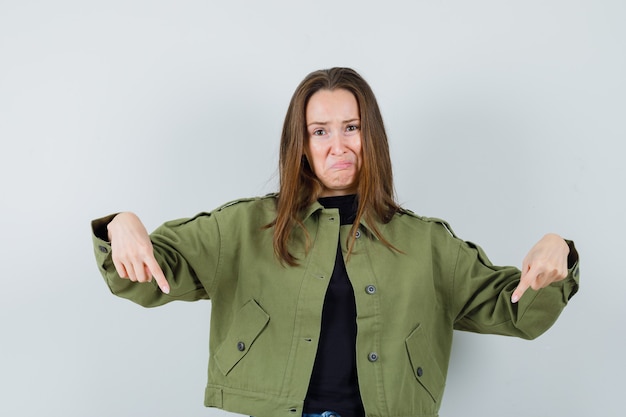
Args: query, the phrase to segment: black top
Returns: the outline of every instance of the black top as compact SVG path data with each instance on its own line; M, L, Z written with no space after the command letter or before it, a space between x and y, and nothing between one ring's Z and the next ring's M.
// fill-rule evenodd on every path
M325 298L323 307L320 338L313 370L304 406L304 413L321 413L325 411L334 411L343 417L364 417L364 411L359 390L356 368L356 307L353 289L348 277L341 250L341 246L338 242L335 264ZM319 202L326 208L338 208L342 225L352 224L356 216L357 202L355 195L319 198Z

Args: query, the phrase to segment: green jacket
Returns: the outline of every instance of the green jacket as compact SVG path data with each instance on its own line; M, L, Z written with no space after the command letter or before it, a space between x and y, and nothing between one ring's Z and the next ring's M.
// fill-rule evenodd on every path
M163 294L154 283L138 284L119 278L112 263L110 244L97 236L111 217L93 221L94 249L100 270L113 293L147 307L157 306L175 300L212 299L208 379L204 405L258 417L296 417L301 415L317 348L324 297L335 262L336 246L339 240L345 256L347 238L351 226L340 226L338 211L313 204L304 215L304 223L310 235L310 246L307 252L303 232L296 228L290 251L300 259L299 267L282 266L274 255L272 241L273 229L263 227L275 219L275 196L236 201L212 212L166 223L151 234L155 255L171 285L170 295ZM551 326L578 287L578 267L576 261L566 279L537 292L529 290L516 305L509 300L521 274L517 268L493 266L479 247L456 237L442 220L419 217L407 211L396 215L390 223L377 225L382 233L402 254L389 249L379 242L366 223L361 225L352 254L346 266L355 293L358 331L356 349L359 384L366 414L370 417L437 416L443 394L451 348L453 329L534 339Z

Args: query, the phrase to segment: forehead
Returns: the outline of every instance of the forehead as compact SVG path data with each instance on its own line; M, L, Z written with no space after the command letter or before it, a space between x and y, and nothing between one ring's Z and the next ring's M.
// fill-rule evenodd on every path
M337 119L344 120L350 120L355 118L359 118L359 107L356 98L350 91L343 89L338 89L332 90L324 89L318 91L312 95L307 104L306 109L306 117L307 123L316 122L329 122Z

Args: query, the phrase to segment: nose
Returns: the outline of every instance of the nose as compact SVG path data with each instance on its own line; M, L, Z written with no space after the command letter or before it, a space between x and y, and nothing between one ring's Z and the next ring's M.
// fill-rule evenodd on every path
M340 134L335 134L331 136L331 141L330 145L331 149L330 150L333 155L340 155L345 153L346 151L345 138Z

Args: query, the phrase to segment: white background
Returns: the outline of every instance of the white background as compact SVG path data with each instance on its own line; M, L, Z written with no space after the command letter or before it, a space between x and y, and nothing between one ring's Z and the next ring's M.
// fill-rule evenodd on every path
M0 292L0 413L5 416L224 416L228 413L202 407L208 343L209 303L178 303L149 311L110 295L95 266L90 239L90 219L123 210L137 211L150 230L167 220L210 210L232 199L275 191L279 133L291 93L306 73L331 66L353 66L369 81L378 97L390 137L399 202L420 214L446 218L461 237L481 244L496 264L519 264L531 245L551 230L575 240L581 256L582 287L553 329L535 341L457 333L441 416L621 416L625 389L624 276L626 91L626 3L620 0L466 1L206 1L196 0L20 1L0 0L0 253L3 269Z

